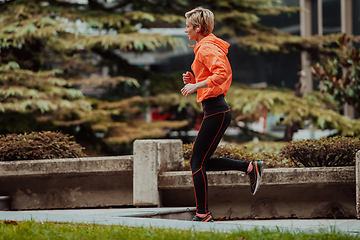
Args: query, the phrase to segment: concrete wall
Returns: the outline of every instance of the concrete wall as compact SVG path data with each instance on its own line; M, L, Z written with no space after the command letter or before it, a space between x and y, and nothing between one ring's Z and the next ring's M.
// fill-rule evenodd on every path
M334 168L293 168L265 169L261 187L254 197L250 194L249 179L247 175L236 171L208 172L209 192L209 209L213 214L215 218L239 219L252 218L258 219L281 218L356 218L356 214L355 203L356 199L355 180L355 174L354 167L336 167ZM159 188L161 189L163 206L191 206L195 205L191 176L191 172L164 172L159 177Z
M121 157L83 158L65 159L41 160L6 162L0 162L0 196L11 196L11 204L10 208L13 210L37 209L79 208L117 206L132 206L133 184L132 180L133 174L133 156L123 156Z
M192 181L190 171L174 171L183 165L183 160L181 152L182 144L181 140L137 140L134 144L134 156L129 156L26 161L0 162L0 196L11 196L11 210L34 209L43 209L138 206L138 207L155 206L177 207L178 206L191 207L195 206ZM357 154L356 167L310 168L289 168L265 169L261 187L255 196L251 196L248 176L241 172L231 171L208 172L209 190L209 208L213 213L214 217L231 219L254 218L260 219L277 218L360 218L360 150Z

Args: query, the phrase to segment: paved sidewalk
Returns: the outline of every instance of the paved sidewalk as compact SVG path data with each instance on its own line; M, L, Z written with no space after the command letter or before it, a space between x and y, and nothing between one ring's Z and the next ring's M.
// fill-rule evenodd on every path
M149 218L145 217L164 214L189 213L190 208L122 208L120 209L95 209L73 210L49 210L27 211L0 211L0 220L12 220L16 221L31 220L42 222L48 221L65 222L93 223L113 225L152 227L202 231L213 231L228 232L235 231L239 229L246 230L251 230L255 228L266 228L272 230L280 229L281 230L288 230L294 232L304 231L306 232L310 231L314 232L321 231L339 231L360 237L360 220L352 219L340 219L336 220L326 219L303 220L297 219L271 220L250 220L228 221L219 221L212 223L191 222L191 221L169 219Z

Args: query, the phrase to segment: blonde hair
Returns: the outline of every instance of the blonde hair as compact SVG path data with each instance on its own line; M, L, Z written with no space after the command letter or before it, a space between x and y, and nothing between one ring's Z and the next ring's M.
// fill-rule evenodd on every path
M199 32L203 35L207 35L209 34L213 31L214 25L214 15L210 10L202 8L203 7L199 7L185 13L185 17L190 21L194 28L200 25L201 27L201 32Z

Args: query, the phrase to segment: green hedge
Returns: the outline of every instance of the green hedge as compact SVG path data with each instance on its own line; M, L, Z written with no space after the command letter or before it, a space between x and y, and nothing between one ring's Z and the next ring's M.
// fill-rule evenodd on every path
M80 157L86 157L87 155L82 152L83 148L78 144L76 142L72 141L70 137L59 132L32 132L32 133L0 135L0 161L26 160L49 159L69 158Z
M287 144L281 149L279 153L282 158L290 159L297 167L319 167L342 166L346 166L355 165L355 158L356 152L360 150L360 139L339 136L337 137L323 138L312 140L307 139L301 140L293 141Z
M253 153L247 150L247 148L243 148L229 145L221 145L223 146L218 146L216 150L212 156L214 158L229 158L237 160L250 161L256 160L264 162L267 168L288 167L296 167L291 161L287 159L283 159L279 154L272 152L259 152ZM189 168L188 162L191 156L191 153L193 145L192 143L190 144L183 144L183 152L186 165Z
M360 139L338 136L336 137L326 137L314 140L308 139L291 141L283 146L278 153L272 152L251 152L245 147L237 147L228 145L222 146L218 146L212 157L215 158L232 158L230 159L249 161L256 160L263 161L266 168L293 167L321 167L344 166L350 166L355 165L355 153L360 150ZM183 147L184 158L187 163L190 158L193 144L184 144Z
M222 146L218 146L212 157L217 158L228 158L247 161L257 160L264 161L266 168L291 167L302 167L345 166L355 165L355 153L360 150L360 140L355 138L343 137L335 137L323 138L312 140L310 139L298 140L287 143L280 149L279 153L271 152L251 152L245 147L237 147L229 145ZM70 139L72 138L59 132L32 132L34 133L0 135L0 161L25 160L48 159L73 158L76 157L88 157L82 151L84 148ZM188 162L190 158L193 144L183 144L183 150L184 158L186 161L187 169L189 169Z

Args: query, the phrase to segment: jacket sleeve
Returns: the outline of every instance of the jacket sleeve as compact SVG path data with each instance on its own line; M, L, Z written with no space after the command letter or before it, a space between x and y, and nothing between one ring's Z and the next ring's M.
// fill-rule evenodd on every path
M223 83L227 80L228 72L227 73L226 60L226 55L219 50L218 51L215 47L211 47L207 48L203 45L199 52L199 55L200 59L199 59L211 73L211 75L206 79L206 83L210 88L221 85Z

